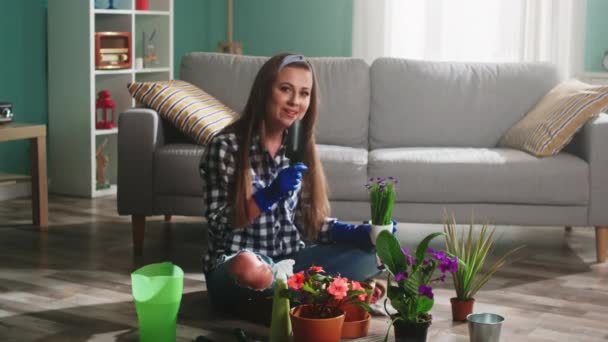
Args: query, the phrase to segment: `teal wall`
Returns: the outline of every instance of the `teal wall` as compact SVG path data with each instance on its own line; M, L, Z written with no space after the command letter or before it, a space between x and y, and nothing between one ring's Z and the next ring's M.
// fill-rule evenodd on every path
M19 122L40 123L47 123L46 35L46 0L9 1L0 0L0 47L4 51L0 56L0 101L13 102L15 113L15 121ZM0 171L9 172L26 173L29 169L29 145L27 141L0 142Z
M608 13L608 1L604 0L587 0L587 14L586 25L585 48L584 67L585 71L594 72L606 72L607 70L603 68L602 61L605 51L608 51L608 25L606 20L606 16Z
M245 55L271 55L283 51L294 51L310 56L350 56L351 50L352 0L234 0L234 39L243 43ZM14 104L16 122L48 124L46 52L47 0L0 0L0 45L5 52L0 56L0 101L8 101ZM174 0L174 76L179 79L180 56L192 51L215 51L218 43L226 39L226 0ZM29 145L26 141L0 142L0 172L29 173Z
M268 56L284 51L288 51L302 53L308 56L351 56L352 14L353 9L352 0L256 0L234 0L234 40L242 42L244 54Z

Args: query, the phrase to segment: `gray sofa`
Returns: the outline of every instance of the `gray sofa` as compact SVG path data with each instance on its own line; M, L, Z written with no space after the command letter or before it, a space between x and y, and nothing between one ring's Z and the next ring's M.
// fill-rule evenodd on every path
M469 221L471 212L496 224L579 226L596 226L597 261L605 260L608 237L608 152L604 152L608 138L608 115L602 114L587 124L565 151L555 156L540 159L521 151L495 147L502 135L560 81L555 68L545 64L479 64L418 61L390 58L377 59L371 66L356 58L310 58L317 74L321 103L317 134L318 147L328 180L333 216L346 220L367 220L369 211L365 183L370 176L397 176L401 181L394 216L401 222L439 223L444 208L454 212L459 223ZM118 142L118 212L132 217L135 252L141 253L146 215L176 215L203 216L204 208L198 165L204 147L192 144L150 109L130 109L120 115ZM191 53L181 60L181 78L200 87L237 111L244 107L254 77L266 58L208 53Z

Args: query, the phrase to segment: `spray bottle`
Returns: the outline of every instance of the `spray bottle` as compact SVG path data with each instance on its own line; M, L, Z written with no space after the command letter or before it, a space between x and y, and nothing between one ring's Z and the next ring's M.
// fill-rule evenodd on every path
M281 291L287 289L287 277L293 275L293 266L296 261L289 259L276 263L273 268L276 275L276 280L273 299L272 312L270 331L270 342L278 342L291 341L292 337L292 328L289 314L290 308L289 299L283 298L280 294Z

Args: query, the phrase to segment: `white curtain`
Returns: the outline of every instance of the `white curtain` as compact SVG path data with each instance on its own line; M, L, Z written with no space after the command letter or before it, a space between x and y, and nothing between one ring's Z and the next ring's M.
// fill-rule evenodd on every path
M569 77L578 72L582 50L582 29L584 22L585 1L576 0L354 0L352 56L365 59L369 63L382 56L432 60L486 62L546 61L556 65L564 77Z

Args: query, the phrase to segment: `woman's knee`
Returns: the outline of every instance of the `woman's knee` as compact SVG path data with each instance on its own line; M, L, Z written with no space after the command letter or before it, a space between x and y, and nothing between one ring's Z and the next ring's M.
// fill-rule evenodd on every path
M255 254L246 250L236 255L230 260L229 271L233 276L239 285L256 290L262 290L271 287L273 280L272 268L267 263L263 261Z

